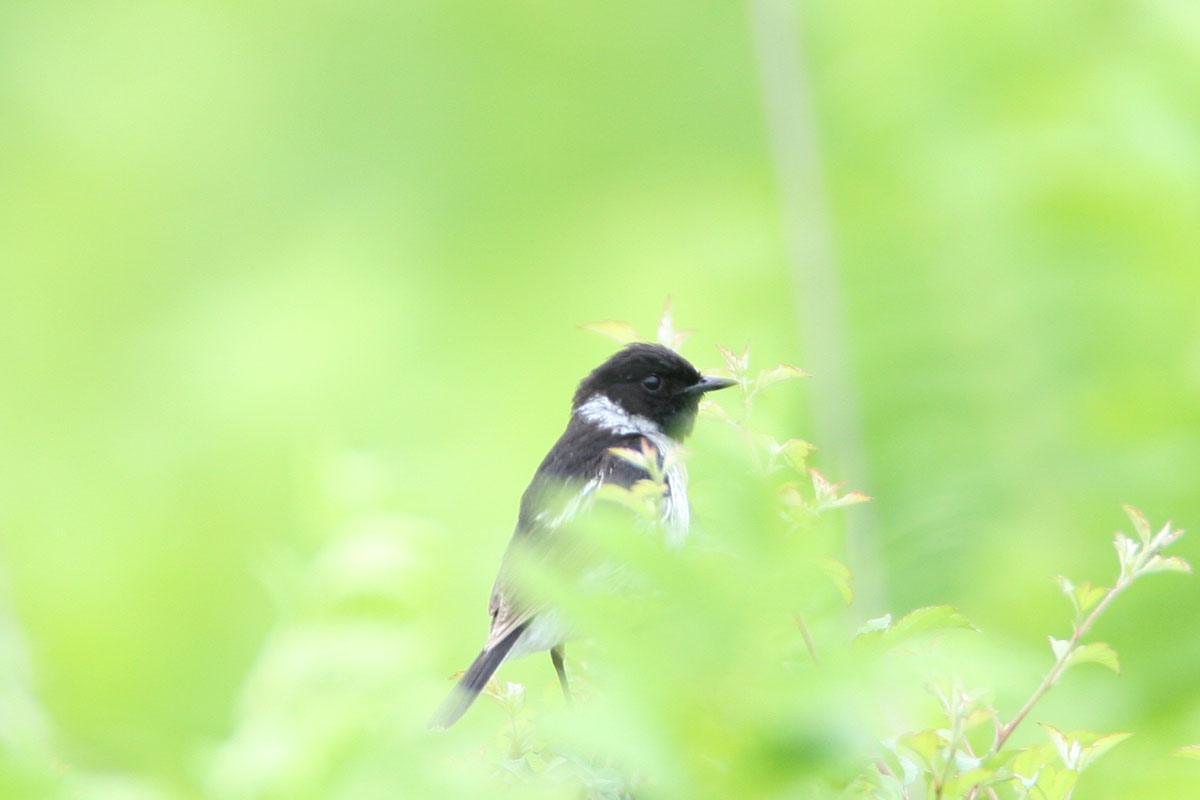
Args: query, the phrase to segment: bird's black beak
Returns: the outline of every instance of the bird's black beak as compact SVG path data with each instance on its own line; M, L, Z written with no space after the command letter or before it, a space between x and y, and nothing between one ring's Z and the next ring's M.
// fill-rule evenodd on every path
M700 381L686 388L684 391L689 394L700 394L729 387L738 383L735 379L713 376L703 376Z

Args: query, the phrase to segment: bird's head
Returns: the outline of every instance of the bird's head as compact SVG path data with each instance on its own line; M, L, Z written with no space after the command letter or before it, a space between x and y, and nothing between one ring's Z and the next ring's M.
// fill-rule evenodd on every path
M660 345L636 342L619 351L594 370L579 385L573 400L573 410L609 407L604 401L609 401L627 415L649 421L665 434L678 441L691 432L701 397L705 392L728 387L737 382L730 379L702 375L692 364L671 349ZM595 422L603 417L597 412Z

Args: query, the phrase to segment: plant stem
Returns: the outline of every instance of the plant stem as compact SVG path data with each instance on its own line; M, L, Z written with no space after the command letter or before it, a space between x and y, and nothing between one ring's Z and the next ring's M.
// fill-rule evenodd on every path
M1121 592L1133 582L1133 576L1122 576L1082 623L1076 627L1068 645L1037 688L1012 720L1000 728L990 752L994 754L998 752L1007 740L1041 698L1057 681L1066 667L1067 662L1083 636L1094 624L1101 614Z
M959 705L956 701L958 694L956 688L951 688L951 696L947 697L939 688L935 687L938 695L948 716L952 722L952 730L949 748L941 774L935 781L935 798L940 800L954 764L954 754L960 745L960 741L963 737L964 720Z
M1068 644L1037 688L1010 722L998 728L995 741L989 751L989 756L998 753L1015 730L1027 716L1036 704L1057 681L1065 669L1067 662L1082 638L1091 628L1110 603L1132 583L1138 574L1135 568L1123 573L1114 585L1081 624L1077 625ZM968 800L975 800L981 787L978 783L968 795Z
M851 372L847 344L851 339L846 328L831 218L801 32L803 21L793 0L751 0L748 9L775 175L778 184L788 260L792 269L797 313L806 361L822 379L813 385L813 413L818 439L839 455L845 468L838 470L868 494L871 486L858 397ZM857 580L858 604L875 615L888 607L884 564L873 530L874 511L868 506L847 519L847 544L849 560Z
M798 611L794 613L796 621L801 632L807 648L815 663L818 667L822 664L819 656L813 640L804 619L802 615Z

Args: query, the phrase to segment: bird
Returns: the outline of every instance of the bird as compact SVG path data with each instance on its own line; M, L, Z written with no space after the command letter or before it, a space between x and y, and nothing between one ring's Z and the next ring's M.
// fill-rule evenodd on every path
M676 351L658 344L639 342L626 345L581 380L574 394L568 426L540 464L521 499L517 524L492 590L489 606L491 620L488 638L481 651L428 723L430 729L448 729L464 715L503 661L548 649L565 697L570 698L564 663L565 626L554 610L527 599L513 575L514 552L531 547L545 547L557 537L570 536L565 524L590 504L601 486L614 485L627 488L648 476L648 470L612 450L621 448L654 453L665 479L662 517L669 539L681 544L690 523L686 470L679 455L682 440L691 433L703 394L737 384L734 379L704 375Z

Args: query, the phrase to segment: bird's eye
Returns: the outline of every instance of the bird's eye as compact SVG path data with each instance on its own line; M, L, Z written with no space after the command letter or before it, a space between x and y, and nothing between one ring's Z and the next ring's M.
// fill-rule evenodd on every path
M642 381L642 385L647 391L654 392L658 391L662 384L662 380L658 375L652 374L645 377Z

